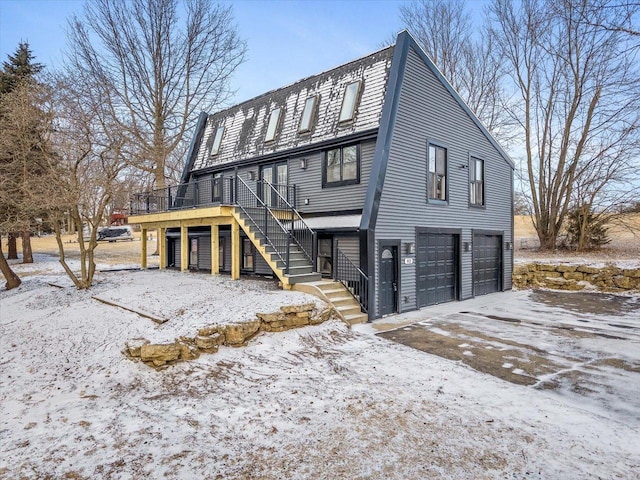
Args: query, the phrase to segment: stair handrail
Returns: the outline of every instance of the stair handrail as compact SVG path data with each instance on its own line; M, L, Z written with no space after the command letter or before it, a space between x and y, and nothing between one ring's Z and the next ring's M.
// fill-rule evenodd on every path
M313 270L316 271L317 254L316 253L316 232L310 228L293 204L286 198L282 194L278 187L283 185L276 185L264 180L259 180L264 185L268 185L273 192L277 195L291 215L291 238L293 240L313 266ZM304 243L303 236L307 236L310 241L308 247ZM301 230L301 234L296 234L296 230ZM301 226L301 229L297 229L296 226ZM294 198L295 200L295 185L294 188Z
M277 245L273 241L271 237L265 229L261 228L259 221L254 218L248 209L249 205L243 205L240 201L237 189L237 187L234 192L235 202L247 216L264 238L266 243L271 246L278 257L285 264L285 274L289 273L289 246L290 231L282 224L278 218L264 201L260 197L257 193L252 190L241 177L236 175L234 179L236 182L240 182L257 202L257 205L264 209L270 216L271 220L275 220L275 223L287 237L287 244L285 248L285 252L281 252Z
M344 285L349 292L358 302L362 310L366 313L368 305L368 277L359 267L355 265L339 247L335 247L336 257L336 264L334 270L334 280L338 281ZM342 269L346 269L346 272L342 272Z

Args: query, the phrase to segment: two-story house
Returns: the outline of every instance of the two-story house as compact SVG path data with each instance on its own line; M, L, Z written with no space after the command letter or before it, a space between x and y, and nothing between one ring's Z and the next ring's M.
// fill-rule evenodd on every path
M133 196L131 222L159 231L160 266L231 273L233 279L245 273L278 276L284 288L333 290L335 285L321 278L338 281L360 304L350 304L341 312L347 320L356 321L510 289L513 257L513 163L406 30L398 35L396 45L210 115L201 113L187 158L181 184L161 191L146 192ZM348 304L343 294L334 293L335 304ZM146 263L146 244L143 240L143 267Z

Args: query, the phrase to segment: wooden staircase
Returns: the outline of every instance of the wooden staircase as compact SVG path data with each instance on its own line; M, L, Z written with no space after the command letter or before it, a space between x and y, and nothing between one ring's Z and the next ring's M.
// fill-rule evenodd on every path
M279 234L280 238L268 240L256 227L250 217L263 214L260 207L255 207L255 212L245 208L249 213L235 206L233 213L234 217L247 236L280 280L285 288L291 288L292 285L303 282L311 282L321 280L321 274L314 272L313 265L293 241L289 243L289 268L287 273L285 262L271 244L277 239L280 244L287 241L284 233Z
M331 280L321 280L294 284L293 290L300 291L311 294L318 297L333 306L335 310L342 320L351 325L368 322L368 315L362 312L358 302L342 283Z

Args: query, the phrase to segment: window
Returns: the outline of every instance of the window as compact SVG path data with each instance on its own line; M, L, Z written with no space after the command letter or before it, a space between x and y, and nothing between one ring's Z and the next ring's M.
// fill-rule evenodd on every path
M249 271L254 271L254 251L252 241L248 238L243 238L242 247L242 254L243 258L242 269Z
M266 134L265 139L266 142L272 141L275 139L276 131L280 117L281 109L277 108L272 111L270 115Z
M351 83L346 87L342 105L339 120L339 122L343 122L352 120L355 114L356 104L361 82L357 81L352 83Z
M300 133L308 132L311 130L313 121L313 115L315 111L315 107L317 102L317 96L313 96L306 100L304 109L302 115L299 130Z
M219 153L223 136L224 132L224 126L219 126L216 131L214 139L212 144L211 151L210 155L216 155Z
M484 161L471 156L469 164L470 194L470 204L476 206L484 206Z
M428 149L428 198L432 200L438 200L447 201L447 186L446 182L447 168L447 149L440 146L429 144Z
M323 187L328 187L353 184L359 183L360 179L360 172L359 149L358 144L334 149L326 151L323 173Z

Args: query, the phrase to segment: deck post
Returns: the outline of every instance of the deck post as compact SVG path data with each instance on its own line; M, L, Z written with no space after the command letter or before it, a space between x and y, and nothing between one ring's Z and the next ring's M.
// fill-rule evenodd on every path
M211 263L212 267L211 274L219 274L220 267L219 262L219 227L216 223L216 225L211 225Z
M142 228L141 233L141 269L146 269L147 267L147 230L146 228Z
M181 225L180 229L181 237L181 242L180 246L181 250L181 263L180 268L183 272L188 270L189 252L188 231L188 227Z
M157 231L157 240L159 259L159 269L165 269L167 262L166 237L166 228L159 228Z
M240 234L239 223L234 219L232 226L232 233L231 237L232 249L232 254L231 277L234 281L240 279Z

